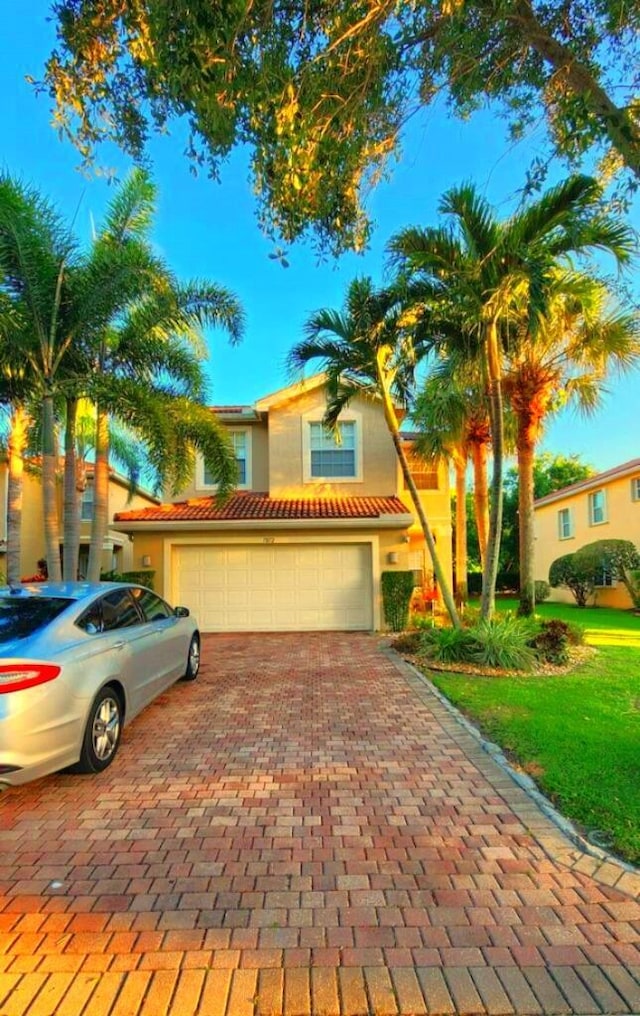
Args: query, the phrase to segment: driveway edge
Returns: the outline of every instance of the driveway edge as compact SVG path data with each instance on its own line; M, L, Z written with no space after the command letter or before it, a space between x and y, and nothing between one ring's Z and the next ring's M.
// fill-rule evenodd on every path
M588 842L568 819L561 815L550 801L538 788L532 779L512 766L498 745L486 739L478 728L465 717L435 686L423 673L389 646L381 646L383 653L390 659L419 697L424 701L426 696L439 702L460 730L457 736L453 725L448 726L448 732L464 749L470 759L532 833L548 857L570 869L590 877L602 884L619 890L636 899L640 899L640 870ZM476 746L470 748L468 741L469 736Z

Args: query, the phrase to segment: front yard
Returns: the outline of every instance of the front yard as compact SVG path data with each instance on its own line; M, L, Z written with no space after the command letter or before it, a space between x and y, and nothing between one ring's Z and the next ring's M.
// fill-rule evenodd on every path
M580 623L585 629L588 643L597 647L598 653L571 673L563 676L473 677L427 670L433 683L533 778L569 819L598 845L607 845L613 852L636 864L640 863L640 617L624 611L602 608L579 609L570 605L543 604L538 607L540 616ZM500 609L517 609L515 601L501 601Z

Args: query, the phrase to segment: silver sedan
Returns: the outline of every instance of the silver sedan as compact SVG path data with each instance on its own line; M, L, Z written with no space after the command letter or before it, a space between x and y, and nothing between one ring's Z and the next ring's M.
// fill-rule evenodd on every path
M198 674L200 658L200 638L195 621L185 607L174 608L146 587L117 583L46 583L0 588L0 788L17 785L66 767L81 773L96 773L108 767L117 752L124 723L130 721L155 697L181 677L192 681Z

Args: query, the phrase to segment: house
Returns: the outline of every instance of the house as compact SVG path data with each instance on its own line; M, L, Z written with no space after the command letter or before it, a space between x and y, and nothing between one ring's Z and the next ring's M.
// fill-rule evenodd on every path
M375 630L383 627L380 587L381 571L414 569L417 586L431 581L431 569L385 421L381 403L357 396L340 417L340 443L321 426L326 407L326 382L322 374L259 399L253 406L219 406L212 409L232 435L239 472L238 490L224 506L217 505L215 487L201 460L197 464L193 482L176 503L117 513L114 524L134 540L136 568L146 562L156 571L155 588L170 600L192 608L203 631L336 630ZM448 575L451 571L451 523L447 465L414 461L416 476Z
M21 539L21 575L30 576L35 573L37 560L45 557L44 522L41 475L39 471L25 463L23 478L23 501ZM118 511L129 507L137 509L160 504L159 499L139 487L132 490L128 480L112 469L110 473L108 515L111 520ZM103 544L102 570L126 571L133 568L133 548L128 535L112 528ZM93 513L93 470L90 463L87 467L87 485L82 495L81 508L79 573L85 575L88 559L91 524ZM7 521L8 468L6 459L0 461L0 503L5 507L0 516L0 571L4 572L4 556L6 552ZM59 483L58 518L63 519L62 504L62 482Z
M601 539L622 539L631 541L640 548L640 457L540 498L535 503L535 578L548 580L550 566L555 559ZM629 608L632 604L626 588L609 574L603 572L602 583L596 590L598 605ZM570 590L559 588L552 590L552 600L573 602Z

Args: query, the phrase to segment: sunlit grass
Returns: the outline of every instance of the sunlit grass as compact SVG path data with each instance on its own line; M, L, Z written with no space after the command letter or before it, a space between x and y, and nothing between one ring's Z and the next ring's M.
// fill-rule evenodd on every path
M596 646L598 653L568 675L487 678L429 671L430 679L493 740L500 744L534 779L565 815L586 832L595 830L611 840L614 851L635 863L640 863L640 616L607 608L579 608L563 604L541 604L539 614L546 618L557 617L584 626L589 644ZM499 609L516 609L516 602L500 600Z

